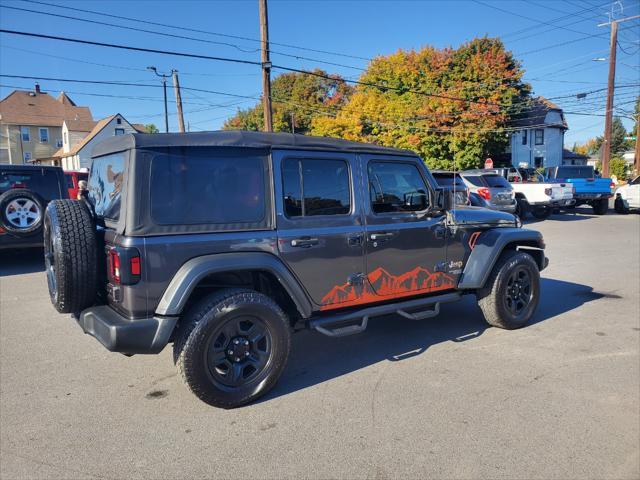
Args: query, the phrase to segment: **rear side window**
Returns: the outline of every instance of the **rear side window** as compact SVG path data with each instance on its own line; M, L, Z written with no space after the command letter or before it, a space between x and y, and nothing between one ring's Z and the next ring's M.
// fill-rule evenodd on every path
M484 179L490 188L510 188L510 185L507 180L503 177L499 175L484 175Z
M434 177L439 186L444 186L451 187L455 184L456 187L460 187L464 189L465 187L464 183L461 178L457 174L454 178L453 174L439 174L435 173L437 174L433 174Z
M226 155L220 152L203 151L185 149L184 153L166 154L157 154L151 161L150 193L151 199L151 217L157 225L254 224L264 220L266 214L265 193L265 157L256 155Z
M88 200L92 204L97 215L114 221L118 221L120 216L122 189L123 187L125 162L123 153L119 153L96 158L93 161L88 181Z
M56 172L49 170L38 170L22 171L16 170L4 172L0 170L0 194L8 190L19 188L28 189L38 194L46 200L60 198L60 189Z
M351 202L349 173L348 164L343 160L287 158L283 163L283 184L285 213L288 218L327 215L349 215Z
M472 175L470 176L465 176L464 178L472 184L479 187L484 187L485 183L480 176L476 175Z
M429 206L427 187L417 167L412 164L396 162L371 162L368 167L369 185L372 210L376 213L403 212L412 212L424 210Z

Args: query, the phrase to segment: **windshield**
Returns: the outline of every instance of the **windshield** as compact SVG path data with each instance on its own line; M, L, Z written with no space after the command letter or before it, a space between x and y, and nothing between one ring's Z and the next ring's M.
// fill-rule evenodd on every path
M557 171L556 178L594 178L594 170L592 166L573 166L571 167L558 167Z
M494 174L484 175L484 179L487 183L490 188L510 188L510 185L504 177Z
M124 178L124 172L125 162L123 153L118 153L94 159L88 181L88 200L93 205L96 215L116 221L118 221L120 216L121 197Z

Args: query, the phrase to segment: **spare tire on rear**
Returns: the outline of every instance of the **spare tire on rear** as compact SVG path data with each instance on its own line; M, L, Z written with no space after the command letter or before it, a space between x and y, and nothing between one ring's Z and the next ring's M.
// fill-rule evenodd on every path
M84 201L70 200L54 200L48 204L44 220L44 247L46 274L51 302L60 313L77 313L94 304L97 292L97 244L95 224L88 208Z
M24 236L34 234L41 230L43 222L45 204L42 198L37 194L30 190L21 188L19 189L12 189L0 195L0 226L16 236Z

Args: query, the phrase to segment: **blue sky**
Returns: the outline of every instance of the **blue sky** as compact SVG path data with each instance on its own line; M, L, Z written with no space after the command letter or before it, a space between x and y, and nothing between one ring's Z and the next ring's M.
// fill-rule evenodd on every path
M368 62L360 59L423 46L454 47L479 35L499 36L522 63L536 94L552 98L567 111L603 113L608 62L592 60L608 58L609 27L597 27L612 11L615 19L640 14L639 0L626 0L614 3L601 0L533 1L502 0L434 1L297 1L269 0L269 16L273 63L304 69L320 68L354 79ZM167 56L0 34L0 73L8 74L73 79L100 80L159 85L158 79L145 68L152 64L162 71L179 70L181 86L221 92L229 95L183 91L185 118L193 130L217 129L237 108L253 105L260 93L259 67L253 66ZM147 25L75 11L85 9L252 39L259 39L258 0L234 1L80 1L42 0L65 7L61 8L19 0L0 0L0 6L22 8L189 36L230 45L184 40L9 9L0 7L0 26L5 29L33 32L105 42L259 61L258 42ZM119 112L132 122L163 124L162 88L64 83L40 80L42 89L56 93L64 89L78 104L90 106L96 119ZM619 86L640 82L640 20L620 24L616 81ZM568 146L602 133L604 117L567 114L570 129L564 138ZM633 112L632 100L640 91L638 86L630 86L616 91L616 104L621 111ZM16 87L31 88L34 81L0 77L0 96L4 97ZM277 43L343 54L334 55L282 46ZM570 95L596 91L580 101ZM177 130L176 116L170 116L170 129ZM297 59L283 54L307 57L312 60ZM170 103L169 112L175 112L175 103ZM342 64L338 67L320 61ZM629 129L632 121L624 120Z

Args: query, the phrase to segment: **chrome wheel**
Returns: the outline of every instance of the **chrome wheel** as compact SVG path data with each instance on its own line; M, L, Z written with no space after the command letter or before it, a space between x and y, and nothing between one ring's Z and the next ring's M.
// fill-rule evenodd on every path
M4 215L7 220L14 228L21 229L26 229L39 222L42 216L42 212L37 203L30 199L25 197L18 197L13 200L6 206Z

